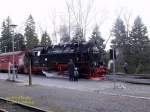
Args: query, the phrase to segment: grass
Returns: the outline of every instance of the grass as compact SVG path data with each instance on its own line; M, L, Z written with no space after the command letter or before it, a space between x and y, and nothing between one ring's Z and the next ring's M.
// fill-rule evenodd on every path
M13 101L19 103L20 103L31 106L35 106L35 104L32 99L31 97L27 97L19 96L10 96L12 97L7 97L8 100Z

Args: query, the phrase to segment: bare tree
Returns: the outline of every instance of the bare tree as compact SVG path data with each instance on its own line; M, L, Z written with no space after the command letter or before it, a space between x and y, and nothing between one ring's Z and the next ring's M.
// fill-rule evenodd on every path
M85 38L88 24L88 21L89 15L91 11L93 6L94 0L91 0L91 3L90 1L88 5L85 13L86 13L85 17L83 21L84 22L83 31L83 37Z
M57 31L56 26L56 20L57 22L56 18L57 20L56 15L56 10L54 9L55 10L51 10L51 15L50 16L52 20L53 30L52 37L54 38L52 38L54 42L54 43L58 43Z
M130 23L130 21L132 14L130 11L129 13L125 13L124 16L124 20L126 28L126 36L129 37L130 31L130 26L131 28Z
M70 21L71 17L71 11L69 3L68 4L67 0L65 0L67 6L68 16L68 27L69 31L68 31L69 33L69 37L71 37L71 19Z
M130 23L131 24L132 11L131 10L127 10L121 7L118 11L118 12L117 16L118 14L117 19L118 17L122 18L125 24L126 32L126 36L129 37L131 27Z
M81 28L83 32L83 38L87 37L86 36L87 27L89 22L88 23L89 16L93 7L94 0L87 0L86 2L82 0L66 0L66 4L68 9L69 23L69 32L71 32L70 29L71 29L70 26L71 22L70 24L70 19L73 19L75 23L75 26L80 26L80 30ZM87 3L85 7L84 7L83 3L84 4Z

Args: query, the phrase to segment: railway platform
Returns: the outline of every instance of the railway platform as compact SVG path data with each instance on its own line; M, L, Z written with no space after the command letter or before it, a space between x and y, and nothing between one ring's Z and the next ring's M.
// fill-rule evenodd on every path
M150 79L148 78L143 78L143 75L106 75L106 78L104 80L107 81L112 81L112 82L116 81L130 83L137 84L141 84L150 85ZM43 85L43 83L42 83L38 80L46 81L48 84L48 80L57 79L64 80L64 81L68 80L68 77L67 76L57 75L56 75L57 73L55 72L54 72L47 74L46 72L44 77L44 74L43 76L39 76L33 75L33 79L36 79L32 81L37 84L41 84ZM20 74L18 74L18 76L19 78L14 79L18 82L28 83L28 75ZM8 74L6 73L0 73L0 79L2 79L6 80L8 78ZM78 81L87 81L89 80L94 81L91 79L81 79ZM96 81L100 81L100 80L94 80ZM103 81L102 79L101 82L102 81Z

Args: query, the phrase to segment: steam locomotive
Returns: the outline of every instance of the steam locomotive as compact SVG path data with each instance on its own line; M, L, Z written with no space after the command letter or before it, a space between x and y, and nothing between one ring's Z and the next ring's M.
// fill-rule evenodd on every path
M44 48L39 47L32 50L34 55L32 61L32 65L35 66L43 67L47 67L47 70L50 71L54 70L60 72L60 74L64 75L68 68L68 65L69 59L73 59L73 61L78 69L78 71L80 75L80 77L86 78L97 77L103 77L104 73L105 75L107 71L106 67L104 67L102 62L101 59L101 55L97 47L89 42L83 42L81 43L71 43L55 45L48 46L47 48L42 47Z

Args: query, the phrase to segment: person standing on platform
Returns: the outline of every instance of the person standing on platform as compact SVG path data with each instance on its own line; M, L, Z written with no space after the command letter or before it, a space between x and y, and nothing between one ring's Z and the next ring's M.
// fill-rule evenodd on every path
M14 64L14 69L16 77L17 79L18 77L18 66L16 62Z
M77 81L78 81L79 76L78 69L76 66L74 69L74 79L72 80Z
M74 79L74 70L75 66L72 59L70 59L68 65L69 78L70 81L73 81Z
M127 75L128 71L128 63L126 61L123 66L125 74L126 73Z

